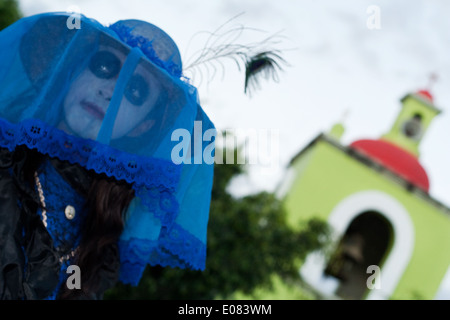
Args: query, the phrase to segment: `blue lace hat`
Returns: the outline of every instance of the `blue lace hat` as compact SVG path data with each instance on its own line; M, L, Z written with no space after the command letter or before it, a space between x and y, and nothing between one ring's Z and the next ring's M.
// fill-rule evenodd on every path
M87 169L126 181L132 185L136 196L132 201L125 216L125 227L119 242L121 264L120 279L125 283L137 285L147 264L204 270L206 256L206 238L213 174L214 134L204 134L209 130L215 131L214 126L200 105L196 89L183 76L182 62L175 42L160 28L141 20L121 20L107 27L92 19L79 15L79 28L71 28L68 21L74 18L68 13L45 13L23 18L0 33L0 146L13 150L21 144L50 156L81 165Z

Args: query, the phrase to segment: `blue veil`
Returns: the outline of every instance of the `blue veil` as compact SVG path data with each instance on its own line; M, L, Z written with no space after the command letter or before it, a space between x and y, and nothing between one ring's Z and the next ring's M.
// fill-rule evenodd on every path
M79 15L79 28L72 28L69 22L73 17L68 13L45 13L24 18L0 32L0 146L13 151L18 145L25 145L44 154L81 165L87 169L126 181L132 185L136 195L125 214L125 227L119 242L121 264L120 281L134 285L138 283L147 264L204 270L206 256L206 238L213 174L214 140L214 126L199 104L197 91L182 75L182 63L176 43L163 31L150 23L137 20L121 20L107 27L92 19Z

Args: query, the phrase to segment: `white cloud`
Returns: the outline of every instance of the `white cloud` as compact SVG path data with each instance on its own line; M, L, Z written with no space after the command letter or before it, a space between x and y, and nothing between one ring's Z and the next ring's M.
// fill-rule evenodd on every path
M409 92L426 86L430 72L438 72L439 80L432 89L436 103L443 111L433 122L421 145L421 160L431 180L431 195L450 206L450 147L448 141L450 134L450 62L448 58L450 29L450 3L445 0L436 1L380 0L374 2L365 0L335 1L292 1L288 0L270 1L208 1L200 0L182 1L104 0L90 1L84 0L75 2L85 14L107 25L119 19L137 18L152 22L167 31L178 44L182 53L192 36L200 31L212 31L237 14L244 13L235 22L270 32L283 31L287 39L283 45L296 50L285 51L285 58L292 65L281 73L279 83L263 83L263 90L251 99L243 95L243 77L231 63L224 80L217 79L207 87L202 85L200 92L204 107L218 128L234 127L243 128L274 128L280 130L280 161L285 164L318 133L329 129L334 122L338 121L346 110L351 111L345 122L346 131L342 140L347 143L360 138L377 138L389 129L400 109L400 98ZM38 0L20 0L21 7L26 15L47 11L62 11L73 5L74 1ZM272 176L261 179L254 169L255 176L249 178L248 186L272 189L281 177L280 170L274 170ZM365 9L372 4L380 6L381 30L369 30L366 25L368 15Z

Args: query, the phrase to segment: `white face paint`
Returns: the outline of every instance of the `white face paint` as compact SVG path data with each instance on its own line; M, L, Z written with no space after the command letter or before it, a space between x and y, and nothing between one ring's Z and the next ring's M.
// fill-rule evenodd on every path
M125 53L110 47L100 47L98 52L94 55L89 64L72 83L63 102L64 116L65 120L60 127L86 139L96 139L111 100L120 70L126 58ZM155 76L140 63L134 73L128 81L114 125L111 139L116 139L128 134L136 135L145 132L154 124L153 120L143 121L150 111L155 107L161 87L157 82Z

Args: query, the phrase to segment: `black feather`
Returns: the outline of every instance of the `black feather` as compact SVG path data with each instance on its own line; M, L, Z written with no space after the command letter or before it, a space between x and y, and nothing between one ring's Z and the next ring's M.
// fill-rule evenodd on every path
M279 62L285 62L283 58L279 55L273 52L265 51L252 56L246 61L245 68L245 77L244 92L246 93L250 90L260 88L259 82L259 78L262 77L268 81L271 77L273 81L278 81L278 71L282 70Z
M259 84L260 78L271 79L278 81L278 71L282 70L281 63L285 62L280 54L281 50L272 48L279 43L279 34L277 33L271 35L262 40L248 43L239 43L239 39L245 31L259 31L257 30L240 25L225 29L231 20L229 20L213 32L207 32L197 33L208 36L201 49L192 54L189 59L182 59L187 61L184 71L185 76L192 80L198 76L200 81L199 85L206 79L207 84L213 80L221 69L223 76L227 68L223 61L228 59L235 62L240 72L245 68L245 79L244 90L245 94L250 94L253 89L259 89Z

